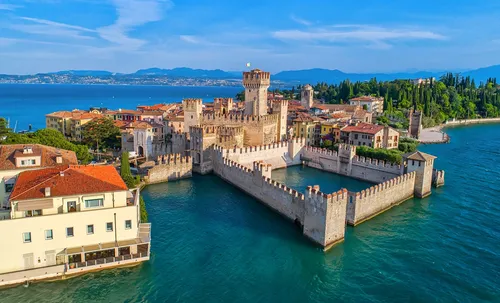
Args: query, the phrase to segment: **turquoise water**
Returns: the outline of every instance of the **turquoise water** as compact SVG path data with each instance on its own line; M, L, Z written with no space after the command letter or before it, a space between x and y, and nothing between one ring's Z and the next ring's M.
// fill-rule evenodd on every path
M30 123L36 129L45 127L45 115L55 111L79 109L88 109L92 107L106 107L112 109L135 109L137 105L150 105L161 103L181 102L183 98L201 98L206 102L212 102L214 97L233 97L244 88L240 87L193 87L171 86L138 86L116 85L52 85L30 84L0 84L0 117L10 118L13 129L17 120L17 130L26 130Z
M195 176L191 179L150 186L143 191L153 228L152 261L137 267L94 273L64 281L34 284L27 288L19 287L0 291L2 302L368 302L500 302L500 199L500 176L497 170L500 159L500 124L448 129L452 140L450 144L423 146L423 150L438 156L436 166L446 170L446 186L434 191L430 198L410 200L355 228L348 227L345 242L325 253L305 239L294 225L215 176ZM301 190L308 185L319 184L323 190L337 190L341 185L356 190L366 184L306 168L295 168L273 172L274 177Z

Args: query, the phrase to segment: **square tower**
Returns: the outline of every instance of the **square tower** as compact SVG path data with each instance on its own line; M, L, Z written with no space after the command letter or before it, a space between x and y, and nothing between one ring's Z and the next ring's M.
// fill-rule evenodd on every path
M414 152L403 155L403 158L406 163L405 173L416 172L415 183L415 188L414 193L416 197L423 198L431 194L431 190L433 169L434 161L437 157L418 151Z
M254 69L249 72L243 72L243 85L245 88L245 115L256 115L260 116L267 115L267 111L268 107L267 98L268 89L270 85L270 73L262 71L258 69Z
M183 99L182 104L183 104L184 118L184 130L189 131L190 127L191 126L195 126L199 125L201 121L202 109L202 100L200 99Z
M313 105L313 101L314 91L311 85L308 84L304 86L301 91L301 105L308 110L310 110Z
M277 141L283 141L287 139L287 124L288 104L288 100L273 100L272 103L272 112L273 114L277 114L279 115L278 119L277 132Z

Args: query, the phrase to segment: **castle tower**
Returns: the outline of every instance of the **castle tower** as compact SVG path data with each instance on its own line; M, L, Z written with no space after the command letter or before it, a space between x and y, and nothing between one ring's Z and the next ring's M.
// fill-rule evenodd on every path
M273 100L272 107L272 112L273 114L277 114L279 115L278 119L277 132L277 142L282 141L287 139L287 123L288 105L288 101L286 100Z
M183 104L184 116L184 128L188 133L190 129L190 126L195 126L200 124L201 122L202 110L202 100L200 99L183 99L182 104Z
M254 69L249 72L243 72L243 85L245 88L245 115L267 115L267 91L270 85L270 72L264 72L258 69Z
M214 112L217 113L224 114L228 114L233 108L233 98L214 98Z
M408 136L412 138L419 139L422 126L422 112L420 111L414 111L412 108L409 113L409 123Z
M311 85L308 84L304 86L303 87L301 91L301 105L308 110L312 108L313 107L313 103L314 91Z
M431 190L433 171L433 167L435 156L434 156L418 151L406 154L403 157L404 161L406 162L405 173L416 172L415 181L415 187L414 194L416 197L423 198L431 194Z

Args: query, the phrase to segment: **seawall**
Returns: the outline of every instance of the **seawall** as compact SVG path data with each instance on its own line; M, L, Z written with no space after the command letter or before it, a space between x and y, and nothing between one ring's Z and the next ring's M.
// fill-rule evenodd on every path
M448 127L450 126L478 124L495 123L500 123L500 118L483 118L479 119L466 119L454 120L446 121L445 125L444 126Z
M179 154L167 154L169 155L159 156L157 160L158 164L149 169L145 180L147 184L151 184L164 182L171 181L191 177L193 168L192 164L192 160L190 156L182 156Z
M381 183L359 192L349 192L349 197L347 207L347 215L346 220L348 224L355 226L377 215L394 206L403 202L408 199L413 197L414 193L416 173L412 172Z

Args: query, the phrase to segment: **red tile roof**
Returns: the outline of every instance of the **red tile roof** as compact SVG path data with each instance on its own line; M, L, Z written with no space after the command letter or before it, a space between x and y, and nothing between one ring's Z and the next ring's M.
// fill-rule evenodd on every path
M355 126L351 125L352 126L347 126L341 130L344 132L354 132L367 134L371 134L373 135L384 129L384 126L380 125L371 124L365 123L360 123Z
M21 172L10 197L10 201L17 200L37 199L45 197L45 188L50 187L50 196L55 197L97 193L127 190L127 186L113 166L87 166L66 165L44 169L31 171Z
M78 164L77 158L75 152L38 144L14 144L10 145L0 145L0 170L12 170L21 169L21 167L16 167L15 155L22 156L23 151L25 146L31 146L33 151L30 155L37 156L41 156L41 165L36 167L29 167L32 168L42 168L60 165L63 164ZM62 158L62 163L58 164L55 159L59 153Z
M385 99L382 97L364 96L359 96L361 97L356 97L349 100L350 101L356 101L369 102L373 102L382 101Z

